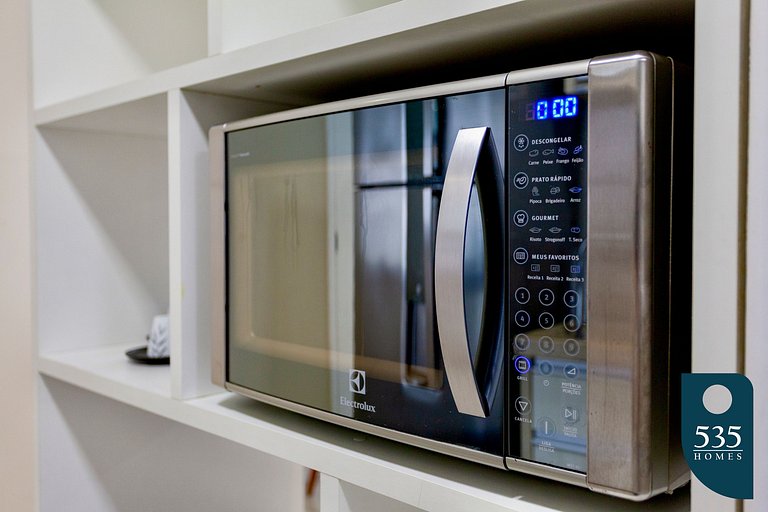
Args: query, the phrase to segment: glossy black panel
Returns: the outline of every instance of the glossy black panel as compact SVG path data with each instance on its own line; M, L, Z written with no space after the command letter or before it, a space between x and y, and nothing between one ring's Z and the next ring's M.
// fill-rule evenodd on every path
M586 247L587 103L585 76L517 85L509 88L508 204L509 304L508 314L509 448L511 456L586 473L587 394L586 389Z

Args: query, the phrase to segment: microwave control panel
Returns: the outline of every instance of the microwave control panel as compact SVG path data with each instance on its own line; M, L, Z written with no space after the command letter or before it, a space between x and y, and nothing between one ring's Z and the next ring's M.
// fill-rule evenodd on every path
M508 456L580 472L586 472L587 409L586 356L587 202L587 76L576 76L515 85L508 87L507 213L508 253L508 308L507 315L508 399L507 408Z

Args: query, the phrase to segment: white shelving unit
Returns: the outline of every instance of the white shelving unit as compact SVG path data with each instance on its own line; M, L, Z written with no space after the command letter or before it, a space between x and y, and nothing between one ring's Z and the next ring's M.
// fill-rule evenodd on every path
M40 385L41 510L151 510L151 503L164 503L164 509L209 510L209 501L179 497L188 481L226 505L219 510L270 509L302 510L304 466L321 472L321 510L442 510L557 511L644 510L638 505L535 478L488 469L307 419L222 392L209 383L207 128L214 124L307 104L634 49L649 49L693 59L693 52L724 35L736 40L745 37L740 26L711 26L694 34L694 10L699 30L722 9L716 2L683 0L483 0L317 1L300 18L287 11L258 11L243 0L140 0L126 4L109 0L32 0L35 97L37 320ZM127 361L123 351L142 344L153 314L170 313L172 366L147 368ZM690 511L689 490L654 500L655 510ZM729 125L697 123L697 155ZM697 94L716 94L719 78L696 79ZM696 340L695 356L723 339L703 332ZM738 109L721 115L738 124L744 114ZM169 441L153 455L147 447L159 448L153 436ZM149 498L132 503L127 488ZM712 190L697 189L697 199L708 199ZM725 208L738 207L738 197L728 197ZM92 423L78 416L81 409L93 415ZM166 474L153 469L161 457ZM120 424L104 419L109 414L121 418ZM107 457L133 461L128 467ZM738 44L720 50L739 53ZM195 461L195 451L209 458Z

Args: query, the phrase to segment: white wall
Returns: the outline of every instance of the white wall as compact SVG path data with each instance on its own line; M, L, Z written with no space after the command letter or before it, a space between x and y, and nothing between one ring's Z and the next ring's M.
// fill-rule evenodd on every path
M203 58L206 54L206 0L36 0L33 5L32 20L36 36L33 44L34 102L39 107L133 80L161 70Z
M0 445L0 509L17 512L36 510L35 385L32 333L31 200L29 96L30 92L28 14L28 2L24 0L1 0L0 6L0 110L2 117L0 124L0 327Z

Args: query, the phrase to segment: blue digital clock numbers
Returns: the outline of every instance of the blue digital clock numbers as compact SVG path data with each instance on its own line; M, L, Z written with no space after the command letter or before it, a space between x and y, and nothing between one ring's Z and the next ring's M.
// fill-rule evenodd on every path
M529 120L541 120L567 118L571 118L577 116L578 112L578 99L575 95L555 98L541 99L529 105L526 118Z

